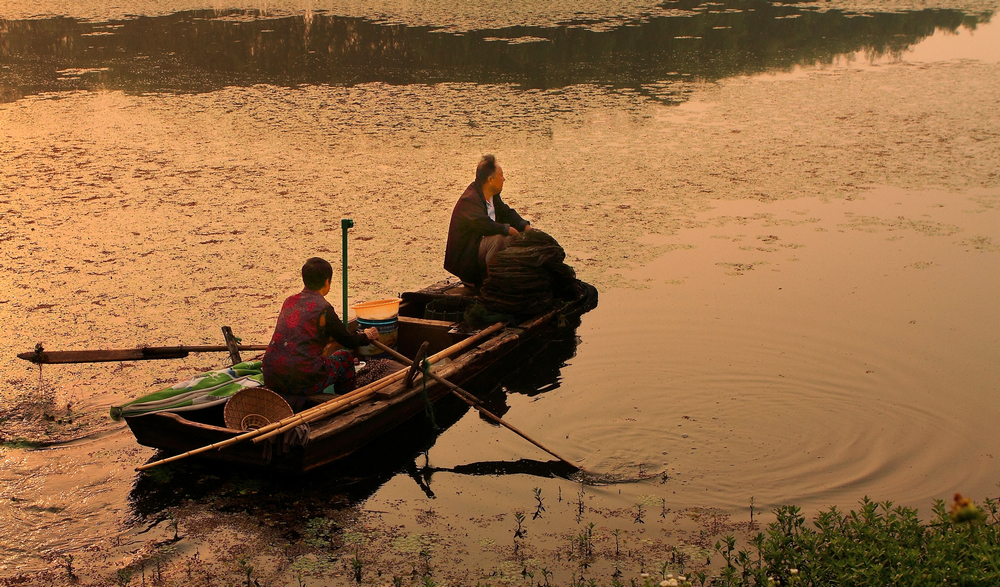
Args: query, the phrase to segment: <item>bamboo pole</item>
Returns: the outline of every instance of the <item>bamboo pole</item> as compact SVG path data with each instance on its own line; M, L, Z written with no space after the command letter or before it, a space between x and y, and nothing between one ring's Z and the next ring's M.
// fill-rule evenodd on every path
M306 422L312 422L336 411L328 406L332 402L327 402L313 407L258 429L246 432L233 437L180 454L136 467L136 471L142 471L214 449L220 450L231 445L266 434L271 435L277 434L276 430L295 422L294 427ZM404 378L407 373L403 370L389 375L331 401L337 403L336 407L341 407L355 400L362 401L381 389ZM503 328L504 323L497 323L445 349L428 359L432 364L463 350Z
M296 421L296 425L300 424L299 415L307 413L304 411L255 430L248 431L233 437L173 456L136 467L135 471L142 471L214 449L220 450L232 445L255 437L281 426L285 423ZM336 400L354 399L347 396L365 395L366 398L376 391L398 380L397 373L393 373L371 384L344 396ZM371 388L375 389L369 392Z
M276 429L272 429L252 439L254 443L258 443L270 437L284 432L304 423L308 423L340 411L340 403L350 395L362 390L357 390L340 398L319 405L300 413L301 418L283 424ZM503 323L498 323L430 357L428 361L433 364L444 358L473 345L483 338L503 328ZM393 378L390 382L376 389L371 390L366 397L373 395L376 391L406 377L406 371L399 371L382 380ZM412 363L402 355L398 355L394 350L390 352ZM373 342L383 348L388 348L378 342Z
M405 371L400 371L342 396L330 402L326 402L300 412L291 418L303 417L313 421L317 415L323 416L333 402L356 396L360 393L366 391L377 385L373 391L379 390L405 377ZM432 364L466 349L503 328L503 323L497 323L439 352L428 359ZM260 429L260 432L268 432L285 424L279 422Z
M569 461L550 450L512 425L485 409L477 398L468 392L427 369L425 372L432 378L442 384L463 401L491 420L505 427L564 463L577 470L584 471L581 467ZM405 364L412 365L414 362L378 341L373 341L373 344L382 350L389 353Z

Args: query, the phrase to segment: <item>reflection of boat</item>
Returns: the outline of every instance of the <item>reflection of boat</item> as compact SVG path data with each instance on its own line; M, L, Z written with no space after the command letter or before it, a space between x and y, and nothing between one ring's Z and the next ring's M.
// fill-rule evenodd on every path
M401 379L350 409L312 423L305 444L274 451L270 464L276 468L303 471L346 457L360 447L426 409L422 384L409 387ZM531 346L526 344L557 328L594 307L597 301L597 292L592 286L578 281L573 299L560 300L559 307L521 322L515 327L500 328L454 356L434 370L439 376L461 385L513 351ZM398 351L412 358L423 341L429 343L428 354L432 354L476 335L479 331L462 322L423 319L426 307L438 300L472 299L471 291L460 283L442 282L419 291L403 293L399 311ZM140 444L178 453L234 438L239 432L224 427L221 408L212 408L181 413L164 412L124 418ZM197 456L232 462L260 465L268 464L262 445L242 442L219 450L210 450ZM428 379L426 390L428 399L433 402L450 393L445 387Z

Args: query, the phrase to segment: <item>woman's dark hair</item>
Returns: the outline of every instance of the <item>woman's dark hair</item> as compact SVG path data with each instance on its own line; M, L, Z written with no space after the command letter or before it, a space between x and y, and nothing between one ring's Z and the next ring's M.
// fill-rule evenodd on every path
M495 156L491 154L487 154L482 157L476 168L476 185L483 186L489 178L491 176L496 173L496 160Z
M324 259L317 257L313 257L308 259L302 267L302 278L305 286L309 289L315 291L322 289L327 279L332 279L333 272L331 264Z

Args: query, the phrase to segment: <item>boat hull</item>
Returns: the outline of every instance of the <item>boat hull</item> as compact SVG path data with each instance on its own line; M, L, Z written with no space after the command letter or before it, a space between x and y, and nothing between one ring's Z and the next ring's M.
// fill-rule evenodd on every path
M414 416L425 412L427 401L435 402L452 392L431 378L426 383L426 398L420 377L411 389L401 380L378 392L370 399L346 411L310 424L305 444L287 447L280 436L257 443L246 441L191 457L299 472L311 470L346 457L374 439L390 431ZM522 322L515 328L503 329L446 362L435 366L435 373L457 385L461 385L499 362L529 341L539 337L596 306L596 290L581 282L586 295L566 302L562 308L545 313ZM240 433L220 425L196 421L190 414L164 412L125 418L138 443L172 453L182 453L232 438ZM430 341L432 354L477 332L456 323L428 320L404 315L421 310L420 306L437 297L466 295L459 284L443 282L419 292L405 295L400 310L399 351L411 357L420 343ZM199 413L198 419L210 419Z

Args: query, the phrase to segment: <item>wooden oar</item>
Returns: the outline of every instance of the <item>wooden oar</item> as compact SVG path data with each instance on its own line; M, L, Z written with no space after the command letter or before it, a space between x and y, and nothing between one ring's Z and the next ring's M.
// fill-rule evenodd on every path
M38 364L47 364L109 362L169 359L186 357L189 353L212 352L229 352L229 348L225 346L175 346L171 347L146 347L131 349L115 349L71 351L39 351L20 353L16 357ZM263 351L268 349L267 345L241 345L236 348L241 351Z
M354 405L353 401L358 393L368 388L362 388L333 400L297 414L299 418L288 421L280 426L254 438L253 442L258 443L272 436L283 433L299 425L321 419ZM427 359L432 365L442 359L477 343L482 339L500 330L504 327L503 323L496 323L490 327L438 353ZM404 379L408 373L404 370L394 373L386 378L392 378L391 383ZM371 389L367 397L373 395L377 389Z
M425 373L443 385L463 401L491 420L505 427L564 463L577 470L583 471L582 467L569 461L555 453L502 419L485 409L475 396L427 369ZM374 345L393 356L401 362L407 365L412 365L413 361L378 341L371 341Z
M345 409L367 399L377 391L404 378L408 372L404 370L389 375L370 384L339 397L258 429L249 431L219 442L213 443L184 453L136 467L136 471L142 471L214 449L219 450L245 440L258 438L263 439L283 432L290 428L325 417L341 409ZM504 327L504 323L497 323L430 357L427 361L434 363L472 346L484 338L491 335Z

